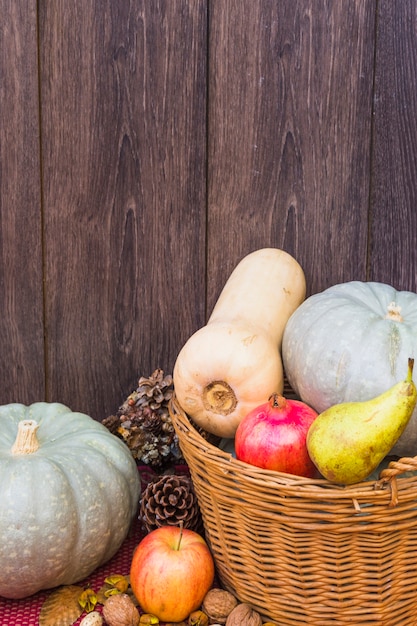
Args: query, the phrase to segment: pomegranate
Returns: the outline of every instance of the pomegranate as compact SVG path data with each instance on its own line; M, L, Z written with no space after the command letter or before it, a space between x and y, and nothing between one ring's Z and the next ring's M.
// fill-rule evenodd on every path
M273 394L268 402L257 407L250 412L241 420L235 435L235 446L236 458L249 464L271 470L312 478L318 477L318 471L308 453L306 442L307 433L310 426L319 413L301 401L288 399L278 394Z

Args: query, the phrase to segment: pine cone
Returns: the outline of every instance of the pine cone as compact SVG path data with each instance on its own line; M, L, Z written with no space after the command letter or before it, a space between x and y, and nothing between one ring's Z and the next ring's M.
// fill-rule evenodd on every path
M148 532L164 525L177 525L182 521L183 527L202 533L203 526L200 509L190 476L182 475L167 474L148 484L142 495L140 507L140 517L144 527Z
M162 469L171 463L184 463L178 440L169 413L168 404L173 394L173 380L171 375L164 375L163 369L157 368L150 377L140 377L137 389L130 394L120 407L116 415L104 419L102 423L114 434L125 441L134 457L139 461L154 468Z
M138 388L132 392L120 409L125 413L128 414L132 411L149 408L151 412L161 417L169 415L168 407L168 403L173 394L173 380L171 375L164 376L163 369L157 368L149 378L144 377L140 377L138 383Z

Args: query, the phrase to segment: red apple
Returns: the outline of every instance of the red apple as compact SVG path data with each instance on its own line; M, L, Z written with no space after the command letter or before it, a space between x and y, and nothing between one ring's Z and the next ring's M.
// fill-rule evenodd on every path
M306 442L307 433L310 426L317 416L317 412L301 401L287 399L275 393L268 402L256 408L243 418L238 427L235 436L235 446L236 458L249 464L263 468L312 478L318 476L318 472L308 453Z
M130 580L133 593L144 612L153 614L163 622L179 622L186 619L190 613L200 607L203 599L213 582L215 569L212 555L204 538L196 532L189 529L166 525L153 530L140 541L133 555L130 571Z

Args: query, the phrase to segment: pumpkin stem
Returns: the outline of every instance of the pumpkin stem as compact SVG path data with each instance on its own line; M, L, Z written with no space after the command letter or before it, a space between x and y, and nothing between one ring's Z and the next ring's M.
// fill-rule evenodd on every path
M23 420L18 423L18 430L16 439L11 449L11 453L14 455L25 455L34 453L39 447L39 443L36 434L36 432L39 426L35 420Z
M202 398L203 403L206 410L215 412L224 415L228 415L233 412L237 405L237 400L234 391L227 382L220 380L222 381L213 381L204 388Z
M401 315L401 306L398 305L393 301L387 305L387 313L385 317L385 319L386 319L399 322L403 322L403 318Z

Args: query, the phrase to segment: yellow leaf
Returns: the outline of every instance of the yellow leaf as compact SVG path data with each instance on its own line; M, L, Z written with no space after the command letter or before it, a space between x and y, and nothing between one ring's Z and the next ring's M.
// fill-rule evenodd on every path
M120 593L126 593L131 598L135 605L139 604L133 594L132 590L130 586L130 575L117 575L112 575L106 578L102 587L98 590L97 594L97 604L104 604L107 598L111 596Z
M145 613L140 616L139 626L146 625L159 625L159 621L158 617L152 614Z
M119 593L125 593L129 586L129 582L126 576L120 575L113 575L105 578L104 582L109 586L109 590L105 594L106 596L113 595Z
M97 596L93 589L88 588L83 590L78 599L80 606L87 612L93 611L97 603Z

